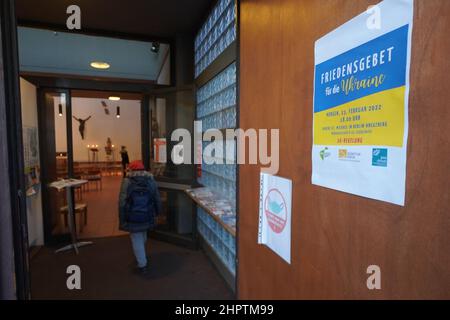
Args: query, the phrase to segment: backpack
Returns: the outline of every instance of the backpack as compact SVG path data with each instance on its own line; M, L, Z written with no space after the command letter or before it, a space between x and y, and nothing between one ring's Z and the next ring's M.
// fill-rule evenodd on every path
M127 189L126 207L126 218L127 222L136 223L150 223L153 219L154 209L153 196L150 184L148 177L131 177L130 180L130 184Z

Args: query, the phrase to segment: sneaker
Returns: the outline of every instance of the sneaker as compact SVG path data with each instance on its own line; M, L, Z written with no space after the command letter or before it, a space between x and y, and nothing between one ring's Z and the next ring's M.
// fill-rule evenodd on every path
M143 266L145 267L134 267L133 272L134 274L141 275L146 275L148 272L148 266Z
M148 266L143 266L145 267L138 268L138 270L139 274L144 275L148 274Z

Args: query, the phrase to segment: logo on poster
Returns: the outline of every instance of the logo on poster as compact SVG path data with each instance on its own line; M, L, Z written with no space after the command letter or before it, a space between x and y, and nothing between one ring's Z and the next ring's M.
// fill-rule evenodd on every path
M374 148L372 152L372 166L387 167L387 165L388 153L386 148L381 148L383 149L378 148Z
M344 161L360 162L361 153L359 152L350 151L346 149L339 149L338 152L338 156L339 160Z
M286 225L287 221L287 212L286 203L284 198L281 192L277 189L271 189L268 193L265 199L264 209L269 225L273 232L277 233L281 233L284 229Z
M339 149L338 153L339 157L339 159L345 158L347 157L347 153L348 153L347 149Z
M325 148L321 150L319 154L321 159L323 160L328 157L330 156L330 152L328 151L328 147L325 147Z

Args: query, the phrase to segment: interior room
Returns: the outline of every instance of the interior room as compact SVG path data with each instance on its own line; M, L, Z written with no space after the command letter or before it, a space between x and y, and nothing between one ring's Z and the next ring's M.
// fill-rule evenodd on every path
M27 215L31 294L35 298L104 297L127 297L152 298L164 287L165 297L212 298L232 297L236 279L236 165L224 167L174 163L171 156L175 143L170 138L173 131L182 128L193 134L194 120L203 120L203 132L214 127L223 129L236 127L236 8L232 0L202 1L188 11L199 10L188 21L180 20L176 28L166 21L169 32L155 27L148 37L137 27L131 32L117 36L105 31L72 32L50 23L57 13L47 16L47 23L37 24L33 20L44 18L19 6L20 22L17 31L20 74L20 86L27 182ZM128 232L119 230L118 202L121 185L127 174L129 163L139 159L156 182L163 207L151 232L150 259L154 256L153 279L143 284L129 272L133 262ZM66 291L56 271L69 261L81 264L100 279L82 293ZM122 282L108 291L96 292L94 288L111 277L124 277ZM101 271L102 263L109 259L130 261L110 271ZM66 181L80 181L80 185L65 188L52 187ZM202 284L192 287L184 282L193 280ZM102 28L115 29L107 19ZM86 24L94 27L95 21L87 20ZM140 10L133 8L134 14Z
M122 165L122 154L127 153L130 162L141 158L141 128L140 109L141 97L137 95L116 94L86 91L72 91L72 97L71 101L73 125L72 129L73 145L73 157L74 177L89 181L86 185L76 190L77 206L82 207L84 211L79 218L77 228L79 232L78 238L93 238L120 235L125 234L118 230L118 208L116 199L119 193L124 169ZM55 118L56 153L62 155L67 154L67 145L65 137L66 124L63 117L58 113ZM67 158L61 155L57 160L57 169L64 168ZM80 121L84 122L83 138L80 131ZM55 100L55 112L59 112L56 107L61 103Z

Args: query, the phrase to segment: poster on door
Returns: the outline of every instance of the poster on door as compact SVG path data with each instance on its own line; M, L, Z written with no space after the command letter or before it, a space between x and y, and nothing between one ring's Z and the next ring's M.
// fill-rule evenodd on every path
M373 199L380 200L404 206L405 196L406 164L406 152L408 132L408 111L409 77L413 15L413 0L385 0L316 41L315 46L315 69L313 115L312 183L321 186Z
M264 173L260 173L260 193L259 216L259 222L258 243L267 245L271 249L287 262L290 263L291 259L291 216L292 182L291 180Z

